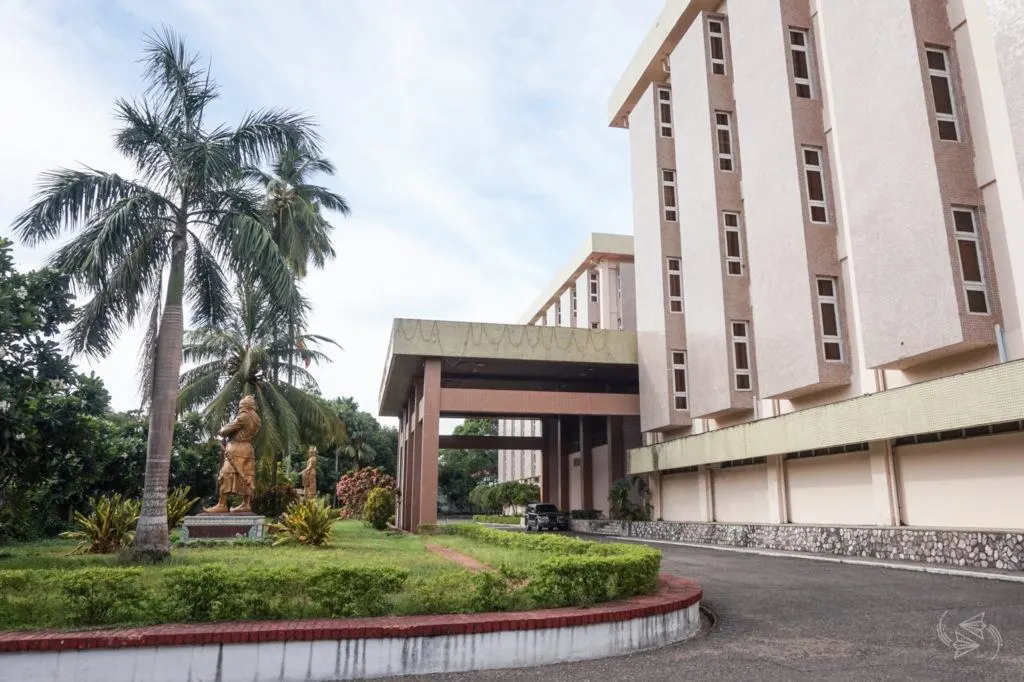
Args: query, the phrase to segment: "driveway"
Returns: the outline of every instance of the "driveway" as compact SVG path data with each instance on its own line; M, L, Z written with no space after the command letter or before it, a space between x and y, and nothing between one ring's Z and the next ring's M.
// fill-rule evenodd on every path
M400 679L471 681L529 680L560 681L676 680L707 679L730 680L1024 680L1024 584L720 551L656 544L663 552L663 572L695 578L704 588L704 605L714 613L715 623L704 635L685 643L655 651L596 661L524 669ZM983 613L984 629L976 620L965 629L957 625ZM962 655L954 660L958 633Z

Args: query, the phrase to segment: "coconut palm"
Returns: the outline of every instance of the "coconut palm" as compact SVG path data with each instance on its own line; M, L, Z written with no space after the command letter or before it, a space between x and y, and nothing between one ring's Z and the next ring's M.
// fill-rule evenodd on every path
M237 287L235 300L228 315L219 324L188 331L185 335L183 353L185 362L195 365L181 374L178 401L179 413L202 408L207 428L212 431L225 422L243 395L254 395L263 424L254 444L258 458L273 457L288 444L300 442L300 434L307 440L334 444L342 442L345 427L334 413L310 391L318 391L316 381L307 368L310 363L330 362L329 357L317 347L338 344L323 336L303 333L296 338L284 337L280 331L289 318L288 313L275 307L270 297L246 281Z
M135 542L136 552L158 557L168 554L166 500L185 310L200 327L214 324L230 310L231 275L246 275L284 310L300 305L300 295L290 264L277 248L263 212L263 196L244 170L259 166L288 147L318 150L319 139L309 118L284 110L267 110L245 115L238 127L210 126L204 116L208 105L218 97L220 90L198 58L173 31L146 36L143 64L147 88L141 100L116 100L115 108L120 124L114 146L135 164L134 180L89 168L58 170L43 174L34 204L16 219L12 229L30 246L57 237L66 230L78 233L51 258L55 266L69 274L78 292L91 295L68 332L73 350L93 356L106 356L121 331L148 315L148 352L143 355L146 397L150 403L150 424L143 504Z

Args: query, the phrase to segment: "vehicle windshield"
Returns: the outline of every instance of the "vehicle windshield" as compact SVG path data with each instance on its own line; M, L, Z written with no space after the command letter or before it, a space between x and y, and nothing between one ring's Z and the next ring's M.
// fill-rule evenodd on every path
M558 510L556 506L552 504L538 504L536 507L536 512L541 513L557 513Z

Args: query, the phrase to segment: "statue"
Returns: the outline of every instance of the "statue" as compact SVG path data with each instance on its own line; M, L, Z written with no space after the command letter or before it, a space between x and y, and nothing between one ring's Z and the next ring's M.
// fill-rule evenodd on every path
M317 475L316 471L317 459L317 447L311 446L308 451L308 459L305 468L300 472L303 489L304 499L315 499L317 492Z
M208 513L251 512L252 497L255 491L255 455L252 442L261 427L261 420L256 411L255 399L250 394L240 400L238 413L233 421L219 431L218 438L224 454L223 463L217 479L218 484L219 502L215 506L204 509ZM227 502L228 496L234 494L244 498L241 504L229 510ZM225 447L224 440L229 441Z

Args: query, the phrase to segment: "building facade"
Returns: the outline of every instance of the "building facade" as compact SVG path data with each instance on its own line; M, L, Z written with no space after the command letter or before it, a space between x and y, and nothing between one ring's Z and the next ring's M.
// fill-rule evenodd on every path
M628 471L649 477L657 518L682 523L853 525L999 529L1024 529L1024 506L1017 500L1024 483L1024 387L1017 383L1024 351L1024 6L1012 0L669 0L610 99L610 125L628 130L633 190L636 322L643 446L629 452Z

